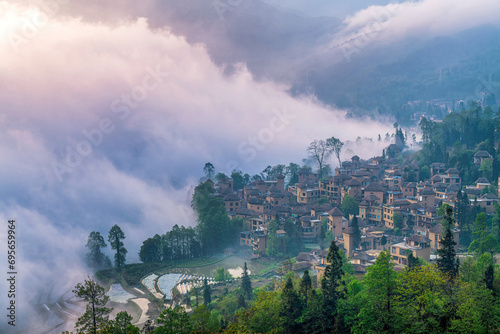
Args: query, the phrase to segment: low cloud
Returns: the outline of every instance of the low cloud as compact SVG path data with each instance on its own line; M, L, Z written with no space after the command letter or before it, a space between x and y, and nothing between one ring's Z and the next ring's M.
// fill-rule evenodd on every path
M208 160L220 171L229 172L235 168L251 173L257 173L269 164L300 162L309 143L315 139L332 137L355 141L359 135L375 138L391 129L376 122L345 119L345 112L325 106L310 96L292 97L287 93L289 87L269 81L256 81L244 64L236 64L234 74L226 75L223 68L215 65L202 44L191 45L183 37L172 34L168 29L151 29L145 18L111 24L85 22L78 18L54 15L34 36L12 44L13 33L23 37L21 19L31 20L34 12L3 2L0 11L1 50L0 71L2 113L0 121L1 182L0 219L15 218L19 225L20 270L25 299L31 303L51 284L61 293L90 271L82 265L88 233L97 230L106 236L111 226L118 223L124 231L129 261L137 261L139 247L143 240L157 233L164 233L175 224L194 225L195 219L189 206L190 194ZM375 141L370 145L357 146L352 152L366 158L381 153L381 146ZM59 278L68 284L59 285ZM5 228L0 237L5 238Z

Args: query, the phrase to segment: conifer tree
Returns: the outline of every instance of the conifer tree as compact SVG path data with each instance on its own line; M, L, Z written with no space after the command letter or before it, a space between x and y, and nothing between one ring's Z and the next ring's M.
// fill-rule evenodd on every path
M356 248L354 249L359 248L361 241L361 232L359 228L358 219L356 215L354 215L354 216L351 223L352 223L351 227L353 231L353 236L352 234L353 242L353 247Z
M341 288L343 284L342 279L344 272L342 268L343 264L342 257L339 252L340 251L334 240L331 242L327 258L328 265L326 267L324 276L321 282L321 287L323 294L323 310L325 314L326 324L325 323L327 331L332 331L337 313L338 300L344 297L344 292Z
M280 314L282 318L282 324L284 329L284 333L290 334L301 333L300 324L296 321L300 316L302 312L302 305L300 302L299 297L294 288L292 281L289 276L281 293L281 301L282 305L281 309Z
M441 248L437 250L438 256L437 263L438 267L442 273L449 275L450 278L453 279L457 276L458 272L459 263L458 259L456 255L455 246L456 244L452 230L454 224L454 220L452 216L453 212L451 206L447 206L443 222L443 237L441 241L440 240Z
M209 285L208 286L208 281L206 277L205 276L204 283L204 289L203 294L204 300L204 304L207 305L211 303L211 289Z
M109 231L108 240L110 243L112 250L116 250L115 257L115 268L120 269L125 265L127 251L122 241L121 240L125 239L125 235L119 226L115 224Z
M306 269L302 278L301 283L300 289L303 296L304 297L306 306L307 306L308 298L310 290L311 292L312 285L311 278L309 274L309 271Z
M248 273L247 263L245 261L244 266L244 268L241 280L241 287L247 299L249 300L251 299L253 290L252 289L250 277Z

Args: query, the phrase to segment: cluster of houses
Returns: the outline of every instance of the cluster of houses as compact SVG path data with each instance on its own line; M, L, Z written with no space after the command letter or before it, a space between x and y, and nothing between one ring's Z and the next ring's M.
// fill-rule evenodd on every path
M355 155L350 161L343 162L341 168L335 169L335 175L326 180L319 180L318 175L303 167L298 173L298 183L285 187L285 176L280 174L272 181L259 180L246 186L242 190L234 191L231 179L227 178L213 185L217 195L223 199L229 217L243 219L246 227L240 236L240 245L249 247L256 256L265 252L267 245L268 223L274 219L279 225L276 237L287 235L283 228L284 221L290 217L301 229L301 237L306 242L317 243L323 220L340 247L351 260L357 272L363 272L367 266L373 263L380 251L388 248L396 265L406 266L409 253L428 261L440 246L442 229L437 211L445 202L453 207L458 193L463 188L457 168L445 168L444 163L433 163L430 167L431 178L418 182L407 182L419 179L419 168L415 162L394 158L376 157L365 162ZM494 203L499 201L497 195L482 191L491 184L487 178L480 178L472 185L464 188L472 205L478 205L488 214L494 213ZM320 277L326 264L326 252L315 248L309 253L301 253L297 259L297 266L316 268ZM342 201L347 196L354 198L359 206L357 217L361 238L355 242L352 226L353 215L346 217L340 209ZM474 163L481 163L486 159L492 159L488 152L478 151L474 158ZM459 230L455 229L454 233L458 245Z

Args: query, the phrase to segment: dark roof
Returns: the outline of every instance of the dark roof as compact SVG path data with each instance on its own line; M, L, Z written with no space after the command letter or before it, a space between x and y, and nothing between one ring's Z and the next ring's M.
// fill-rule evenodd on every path
M314 259L314 256L311 256L309 253L303 252L296 257L297 262L298 261L310 261Z
M490 153L484 150L482 150L478 151L478 152L474 154L474 157L481 158L490 158L492 157Z
M435 175L430 179L435 182L440 182L442 179L439 175Z
M450 168L445 172L448 174L459 174L459 170L456 168Z
M352 259L357 259L365 261L370 261L376 258L374 257L369 255L364 252L357 254L353 256L352 255Z
M487 194L484 194L481 198L485 199L498 200L498 197L496 195L489 193L485 193Z
M378 182L371 182L363 189L366 191L370 191L381 192L385 191L385 186Z
M363 184L360 181L354 178L353 180L352 178L351 182L350 180L348 184L350 186L360 186Z
M380 198L372 194L371 194L367 196L365 196L365 200L368 201L372 202L375 201L379 201L380 199Z
M230 193L232 194L227 194L223 199L223 201L238 201L240 200L239 196L235 195L237 194Z
M431 240L428 238L424 236L418 235L413 235L409 237L408 236L407 241L411 241L421 243L429 243Z
M476 184L481 183L485 183L490 184L490 183L488 179L483 177L478 178L475 182Z
M436 234L441 234L442 232L442 224L438 224L434 226L428 231Z
M330 210L329 214L332 216L343 216L342 212L336 207L334 208L331 210Z

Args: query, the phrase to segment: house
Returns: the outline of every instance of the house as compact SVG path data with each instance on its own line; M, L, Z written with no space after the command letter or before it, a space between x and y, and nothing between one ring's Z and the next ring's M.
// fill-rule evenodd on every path
M342 212L337 208L333 208L329 213L328 221L327 226L328 227L328 231L331 231L334 236L338 237L342 236L342 232L347 228L348 228L348 223L347 219L344 218Z
M430 244L431 240L424 236L417 235L413 235L402 242L391 245L390 252L392 258L394 263L401 265L408 265L408 256L411 252L415 258L419 257L423 258L427 263L430 259Z
M487 214L493 214L495 211L494 203L499 201L498 197L496 195L489 193L488 193L476 199L470 199L468 200L472 203L470 204L476 204L483 208Z
M432 241L430 242L431 252L434 252L441 248L441 246L440 242L442 239L442 224L438 224L428 230L428 238ZM455 250L457 250L459 243L459 230L455 228L454 228L452 232L453 232L454 240L456 243Z
M488 160L492 161L493 159L492 155L488 152L484 150L481 150L474 154L474 164L477 164L475 165L479 166L486 160Z

